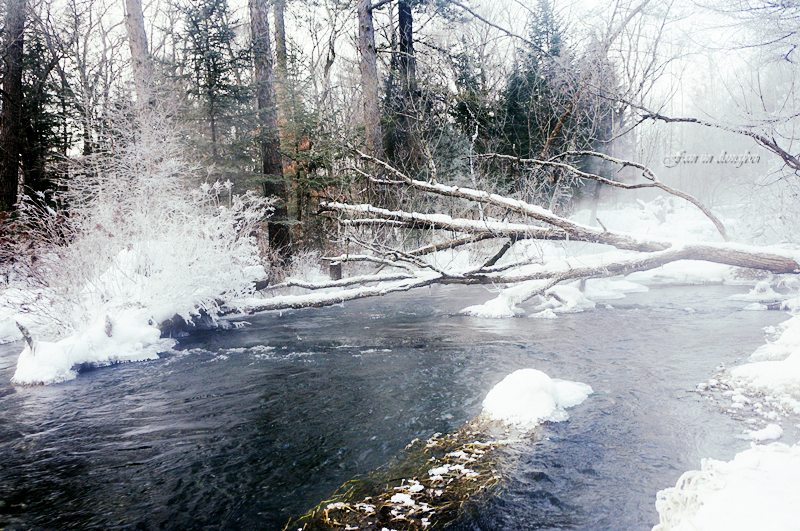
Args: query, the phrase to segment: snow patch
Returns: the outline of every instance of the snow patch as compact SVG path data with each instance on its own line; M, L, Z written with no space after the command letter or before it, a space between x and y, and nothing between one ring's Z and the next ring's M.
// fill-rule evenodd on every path
M625 298L625 293L642 292L646 292L650 290L646 286L627 280L597 279L590 279L585 282L584 296L590 300L611 299L618 299Z
M729 462L707 459L702 459L701 470L685 472L674 487L660 491L657 496L656 506L660 517L660 522L652 531L751 531L757 529L790 531L798 529L798 494L797 479L800 475L800 447L777 443L766 445L753 445L749 449L739 453Z
M587 309L594 309L595 303L587 298L578 288L570 285L558 285L549 289L544 293L543 302L535 308L540 311L550 309L556 313L572 313L581 312Z
M783 296L775 292L768 281L759 281L749 293L745 294L738 294L728 297L732 300L747 301L760 303L763 302L772 302L780 300L784 298Z
M494 299L490 300L483 304L470 306L460 311L460 313L477 317L490 318L503 318L512 317L525 312L517 306L517 305L544 289L548 282L540 280L534 280L521 283L505 289L501 289L499 295Z
M783 430L781 426L777 424L768 424L765 428L758 430L747 430L740 438L758 441L774 440L780 438L783 434Z
M27 343L19 358L16 371L12 379L14 384L47 384L61 382L75 378L77 374L76 367L86 364L93 366L103 366L115 363L158 359L158 354L172 348L176 342L171 339L161 339L159 329L149 324L147 318L140 312L128 312L114 319L108 318L97 319L93 324L83 331L56 342L34 341L32 349Z
M594 391L588 384L563 380L553 379L543 372L531 368L518 370L507 376L489 392L483 402L483 413L490 419L504 422L525 429L530 429L545 421L559 422L569 419L565 409L579 405Z

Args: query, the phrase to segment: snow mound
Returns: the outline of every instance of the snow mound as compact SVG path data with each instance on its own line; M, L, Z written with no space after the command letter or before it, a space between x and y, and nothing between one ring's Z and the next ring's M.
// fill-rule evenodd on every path
M798 496L797 479L800 475L800 447L777 443L766 445L756 445L736 455L732 461L726 462L703 458L700 471L690 471L683 474L674 487L663 490L658 493L656 505L661 521L652 531L749 531L760 529L775 531L795 531L800 528L798 524Z
M12 382L23 385L56 383L72 379L77 376L77 367L82 365L103 366L121 362L140 361L158 359L159 352L167 351L175 345L175 341L171 339L160 339L161 331L146 321L140 313L127 313L113 320L107 317L97 320L83 332L68 337L57 342L33 341L33 349L27 344L20 355Z
M769 395L790 395L786 398L793 397L795 402L800 398L800 351L794 353L784 360L763 361L743 365L731 369L730 373L736 383L762 392ZM800 414L800 403L795 403L793 407L796 413Z
M800 316L796 316L778 325L783 331L778 338L774 342L770 342L760 347L750 355L749 361L754 362L770 360L781 360L785 359L795 352L800 352Z
M780 438L783 434L783 430L781 426L777 424L768 424L765 428L758 430L747 430L740 438L758 441L772 440Z
M502 318L513 317L525 313L522 309L516 306L516 302L509 290L505 290L496 298L488 301L480 305L474 305L463 309L459 313L482 318Z
M734 300L756 302L771 302L783 299L784 297L774 291L768 281L759 281L749 293L745 294L739 294L730 296L729 299Z
M461 310L459 313L469 315L476 317L491 318L503 318L512 317L524 313L517 305L529 298L546 287L548 281L536 280L521 283L508 288L502 289L496 298L488 301L483 304L470 306Z
M751 362L730 369L729 373L733 386L745 388L756 394L763 395L767 401L780 402L782 409L800 414L800 316L796 316L780 325L783 331L777 340L759 348L750 357Z
M565 409L576 406L583 402L593 391L589 385L577 382L553 379L543 372L533 369L521 369L507 376L489 392L483 402L483 414L490 419L504 422L525 429L530 429L545 421L563 422L569 418Z

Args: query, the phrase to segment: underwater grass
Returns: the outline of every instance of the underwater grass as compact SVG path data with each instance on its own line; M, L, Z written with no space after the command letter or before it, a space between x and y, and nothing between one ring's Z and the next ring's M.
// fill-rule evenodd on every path
M424 441L416 439L386 465L345 483L332 496L301 517L288 522L283 531L298 531L339 530L343 531L422 530L438 529L458 518L464 503L480 496L486 496L498 486L501 476L493 457L493 450L507 442L508 431L501 432L505 438L495 434L491 423L478 419L449 434L436 434Z

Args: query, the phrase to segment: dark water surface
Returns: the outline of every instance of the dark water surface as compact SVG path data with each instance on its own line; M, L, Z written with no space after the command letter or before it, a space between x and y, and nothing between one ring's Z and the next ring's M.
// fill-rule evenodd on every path
M0 529L19 530L281 530L289 518L306 512L349 478L382 465L413 439L454 429L480 412L483 396L506 375L519 368L535 367L553 377L589 383L596 393L570 412L570 421L543 426L539 437L504 451L505 485L487 505L472 508L458 530L566 529L627 531L648 529L658 522L654 504L656 491L673 485L683 471L698 468L702 456L728 460L748 444L734 438L743 428L691 390L710 377L721 363L732 365L764 342L761 327L787 319L777 312L746 312L727 296L747 291L742 286L662 287L609 303L614 306L548 320L522 318L491 320L457 315L458 309L493 296L481 288L439 287L346 304L342 307L284 312L250 317L246 328L196 334L158 361L113 366L82 373L76 380L46 387L18 388L9 385L21 344L0 346Z

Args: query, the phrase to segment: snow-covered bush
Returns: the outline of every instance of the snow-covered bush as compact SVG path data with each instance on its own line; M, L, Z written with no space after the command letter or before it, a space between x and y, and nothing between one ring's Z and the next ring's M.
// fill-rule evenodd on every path
M187 185L196 169L185 159L178 130L164 117L154 112L138 127L122 128L108 144L108 151L89 156L69 166L57 201L63 212L26 199L21 215L37 243L25 285L7 290L6 297L39 339L58 339L121 320L151 327L177 313L187 319L202 310L213 316L220 300L245 295L253 289L253 282L266 276L254 235L270 210L270 201L252 194L232 195L230 182L205 183L193 191Z

